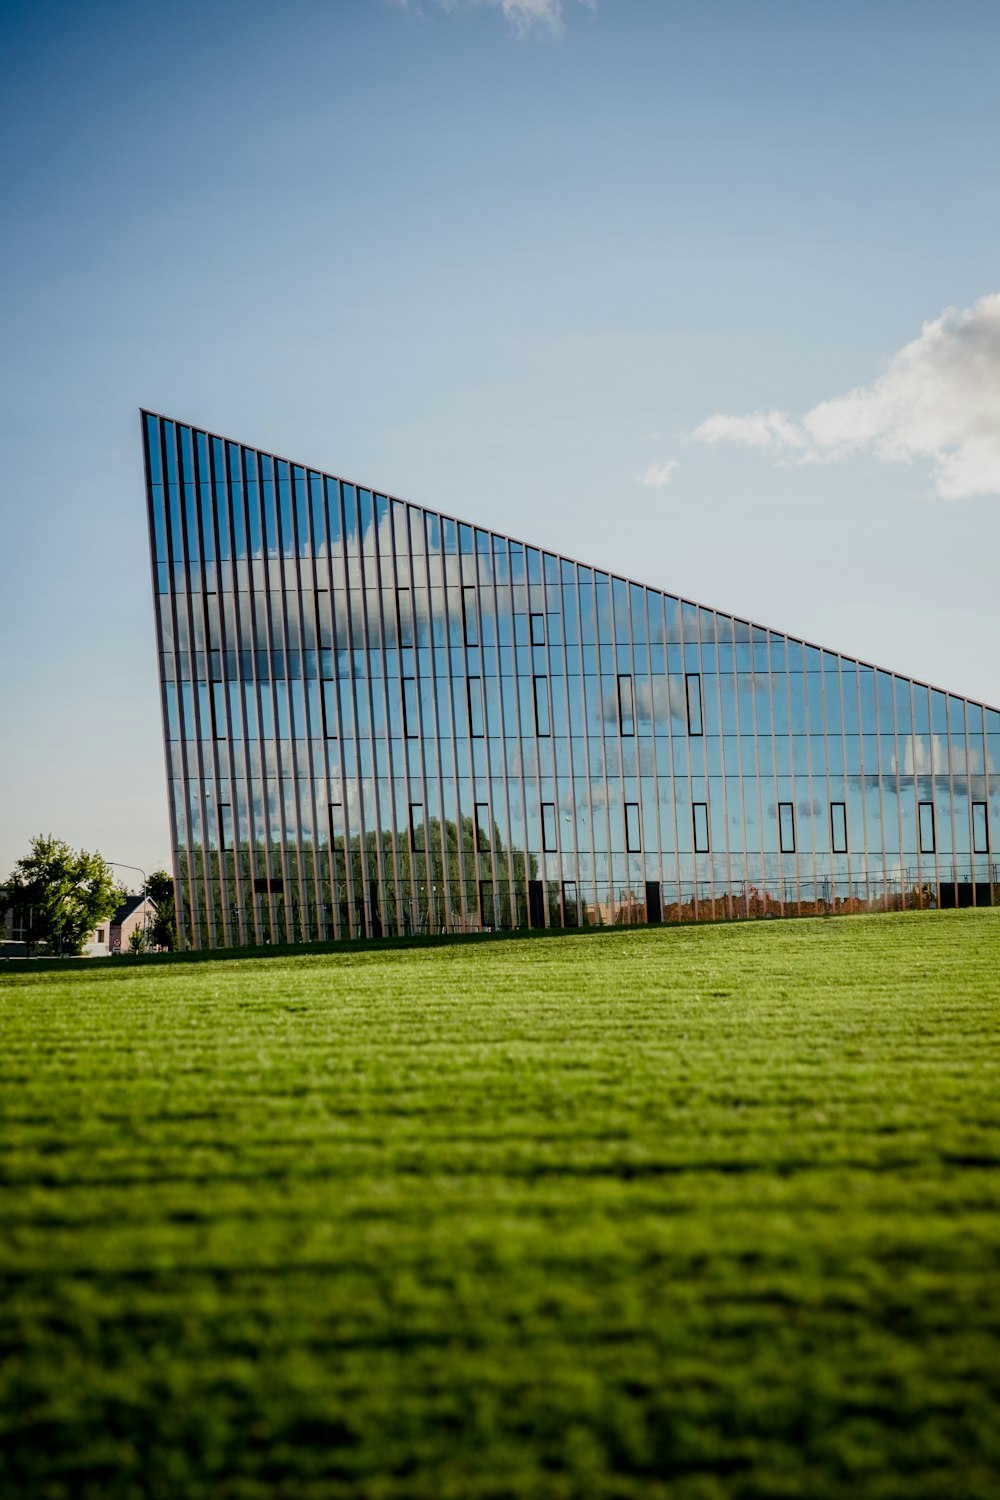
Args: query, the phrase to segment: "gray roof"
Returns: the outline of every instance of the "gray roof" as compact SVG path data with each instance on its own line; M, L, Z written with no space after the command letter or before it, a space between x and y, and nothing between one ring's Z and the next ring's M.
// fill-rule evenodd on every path
M110 919L111 926L120 926L141 906L145 900L149 899L151 907L155 908L155 902L143 895L131 895L126 898Z

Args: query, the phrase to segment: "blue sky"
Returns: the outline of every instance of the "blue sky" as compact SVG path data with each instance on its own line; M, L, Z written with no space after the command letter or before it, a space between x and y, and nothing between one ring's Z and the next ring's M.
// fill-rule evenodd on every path
M7 0L3 24L0 486L0 876L41 830L145 868L169 859L137 412L140 403L988 701L1000 704L1000 483L1000 303L983 302L1000 290L1000 8L994 3L846 0L842 4L531 0L516 4L381 0L29 3Z

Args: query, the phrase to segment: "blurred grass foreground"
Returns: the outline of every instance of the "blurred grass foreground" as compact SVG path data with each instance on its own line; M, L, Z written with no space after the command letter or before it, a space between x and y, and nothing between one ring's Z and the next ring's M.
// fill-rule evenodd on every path
M1000 912L981 911L599 932L550 939L0 973L0 1495L85 1500L296 1496L408 1500L610 1497L674 1500L847 1496L994 1500L1000 1492L1000 1048Z

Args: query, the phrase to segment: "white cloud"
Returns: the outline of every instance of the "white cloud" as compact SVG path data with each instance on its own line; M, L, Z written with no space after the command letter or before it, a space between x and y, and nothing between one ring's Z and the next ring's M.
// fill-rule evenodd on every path
M693 434L697 440L710 443L727 441L741 443L754 447L783 446L803 447L806 440L785 414L779 411L773 411L769 413L759 412L746 416L717 414L703 421Z
M866 448L884 463L930 459L938 494L947 500L981 494L1000 494L1000 292L986 296L969 309L948 308L935 320L925 323L919 337L890 357L883 374L869 384L817 404L797 422L781 411L744 416L715 415L700 424L692 435L701 442L737 442L783 452L794 450L801 460L831 459Z
M500 10L519 36L525 36L536 26L557 34L562 28L564 9L564 0L432 0L439 8L449 11L456 11L473 7L489 7ZM399 7L420 11L419 0L393 0ZM591 11L596 10L596 0L575 0Z
M664 463L650 465L639 478L639 482L646 486L654 488L662 488L669 484L678 465L678 460L671 460Z

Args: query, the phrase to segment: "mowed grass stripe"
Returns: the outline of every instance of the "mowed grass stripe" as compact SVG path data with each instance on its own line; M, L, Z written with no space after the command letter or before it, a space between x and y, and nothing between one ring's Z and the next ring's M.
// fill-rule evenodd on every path
M545 940L13 974L0 978L0 1488L4 1494L67 1496L683 1496L994 1496L1000 1481L998 1254L1000 912L967 912L587 934Z

